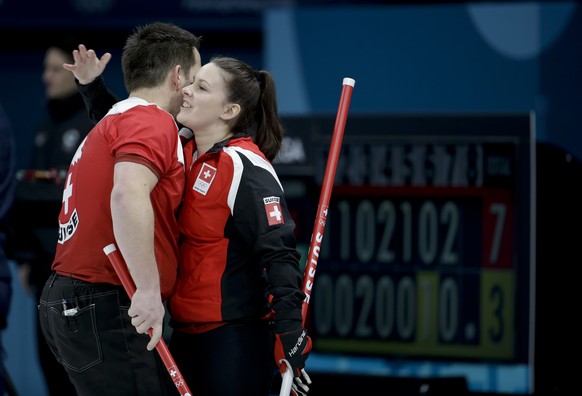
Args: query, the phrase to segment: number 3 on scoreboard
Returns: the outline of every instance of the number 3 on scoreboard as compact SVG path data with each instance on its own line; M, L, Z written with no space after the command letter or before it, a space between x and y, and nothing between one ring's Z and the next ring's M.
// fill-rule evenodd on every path
M504 269L500 270L484 270L481 275L481 348L485 350L490 354L498 358L513 358L514 344L513 334L514 324L514 305L513 278L513 271Z

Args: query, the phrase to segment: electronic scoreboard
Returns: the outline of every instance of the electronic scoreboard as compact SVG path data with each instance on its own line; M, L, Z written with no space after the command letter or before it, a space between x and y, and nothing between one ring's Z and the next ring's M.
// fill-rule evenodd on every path
M535 243L535 150L533 114L494 114L456 115L348 116L309 308L308 324L314 343L313 369L327 371L358 370L358 362L366 362L371 373L391 375L466 375L471 390L528 394L532 391ZM309 215L313 220L318 198L312 193L321 187L335 117L285 118L287 133L303 140L306 152L303 171L311 169L315 184L309 188L314 209ZM310 232L312 224L300 224Z

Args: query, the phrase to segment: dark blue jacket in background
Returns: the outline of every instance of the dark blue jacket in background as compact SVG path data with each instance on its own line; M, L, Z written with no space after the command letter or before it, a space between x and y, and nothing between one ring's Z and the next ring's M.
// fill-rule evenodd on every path
M8 314L12 295L11 273L5 253L5 244L6 238L5 234L4 221L7 213L13 202L15 186L15 169L16 165L15 154L15 146L11 126L9 121L1 105L0 106L0 331L6 327ZM3 375L0 378L0 394L4 394L5 388L5 379ZM3 358L3 346L0 339L0 365Z
M11 287L11 277L5 253L5 242L6 238L4 225L4 221L7 213L13 202L15 186L15 169L16 165L14 140L10 123L3 109L0 104L0 330L6 326L6 320L12 292Z

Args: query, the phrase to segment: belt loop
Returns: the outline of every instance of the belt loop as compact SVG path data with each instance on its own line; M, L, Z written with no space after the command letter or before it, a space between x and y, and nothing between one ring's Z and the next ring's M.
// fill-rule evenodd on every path
M49 287L52 287L56 279L57 274L56 271L53 271L53 273L51 275L52 278L50 282Z

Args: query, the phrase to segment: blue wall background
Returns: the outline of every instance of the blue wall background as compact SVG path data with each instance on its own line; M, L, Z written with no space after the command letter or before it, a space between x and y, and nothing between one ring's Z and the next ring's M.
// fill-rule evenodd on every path
M204 61L216 52L239 57L256 67L272 70L278 85L279 107L282 115L336 113L343 77L357 80L349 113L372 114L536 111L537 139L556 144L582 159L582 45L582 6L572 1L530 2L450 2L446 4L336 5L332 7L297 1L245 2L166 1L104 0L100 2L68 1L56 2L0 0L0 98L15 126L20 167L26 167L36 120L40 117L44 99L41 77L44 44L55 32L80 30L93 32L88 46L115 54L104 76L111 88L121 96L125 96L120 67L120 48L127 34L135 25L161 19L175 22L205 37L202 49ZM7 354L6 365L21 395L46 395L34 355L33 320L36 303L22 291L15 277L15 295L8 328L3 336ZM32 38L24 38L24 33L32 34Z
M582 13L580 4L559 1L539 3L477 3L410 6L384 6L342 7L331 10L319 7L271 10L265 13L265 67L274 72L278 85L281 112L300 114L335 112L343 77L352 77L357 81L350 108L351 113L484 112L511 112L535 110L538 140L556 143L582 159L581 113L582 93L582 54L580 42L582 35Z

